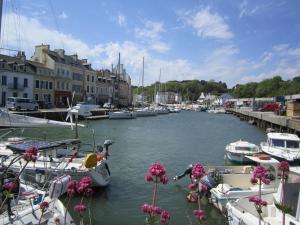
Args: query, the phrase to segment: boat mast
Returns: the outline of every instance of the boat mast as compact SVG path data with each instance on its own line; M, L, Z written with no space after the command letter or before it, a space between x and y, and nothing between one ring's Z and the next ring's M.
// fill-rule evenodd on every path
M3 4L3 0L0 0L0 38L1 36L2 22L2 12Z
M144 57L143 55L142 69L143 67L142 72L142 106L144 109L144 95L143 91L144 79Z

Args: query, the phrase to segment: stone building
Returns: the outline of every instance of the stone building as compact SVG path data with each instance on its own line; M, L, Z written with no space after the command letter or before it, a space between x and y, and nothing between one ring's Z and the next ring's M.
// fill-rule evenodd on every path
M43 45L35 46L35 50L32 60L43 64L50 69L54 70L55 79L54 94L54 104L58 107L68 107L67 101L68 97L70 102L73 91L75 95L74 98L73 105L78 102L83 100L84 90L84 73L85 67L81 63L77 55L66 55L64 50L60 49L50 50L50 45Z
M24 52L20 52L14 57L0 54L0 71L1 83L0 87L1 99L1 105L4 106L6 105L6 101L8 97L16 97L33 98L33 76L34 72L27 62L26 57Z
M97 71L97 80L96 87L97 103L101 105L108 102L110 103L115 104L115 102L113 98L114 90L113 79L111 78L112 74L109 70L101 70Z
M27 62L29 67L34 71L33 84L33 97L39 104L41 108L48 108L53 106L54 104L54 88L55 82L54 71L48 68L43 64L33 61L28 60Z
M87 59L83 59L82 58L81 63L85 68L84 73L84 100L90 103L96 104L98 101L98 97L96 92L97 76L97 71L95 71L87 61Z

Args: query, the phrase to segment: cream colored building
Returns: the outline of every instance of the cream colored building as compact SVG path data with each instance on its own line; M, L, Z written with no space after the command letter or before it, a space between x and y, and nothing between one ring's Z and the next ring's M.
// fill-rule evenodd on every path
M92 65L88 63L86 59L81 60L81 62L85 68L84 73L84 100L90 103L98 104L97 89L97 71L93 70L91 66Z

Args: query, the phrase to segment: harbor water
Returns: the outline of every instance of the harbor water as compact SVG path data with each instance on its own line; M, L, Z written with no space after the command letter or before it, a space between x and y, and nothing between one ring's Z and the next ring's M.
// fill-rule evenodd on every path
M205 165L224 165L225 144L242 139L258 144L266 139L264 131L248 124L231 115L225 114L211 114L203 112L194 112L184 111L180 113L142 118L131 120L103 120L88 122L88 128L80 128L79 133L82 142L86 144L93 144L93 134L90 128L94 129L96 143L102 144L105 139L112 139L115 143L111 146L109 164L112 177L110 185L105 188L96 189L93 197L87 203L90 207L90 212L92 224L99 225L127 225L144 224L145 216L141 211L141 206L145 203L151 203L153 183L146 183L144 178L151 163L156 162L164 163L170 182L166 185L159 184L157 205L171 213L171 224L175 225L192 224L198 224L192 213L197 206L196 204L187 202L186 197L188 190L189 178L187 177L175 182L172 178L183 171L191 163L200 162ZM41 138L55 139L73 138L73 131L66 128L51 128L47 129L32 129L23 131L25 136L37 136ZM226 223L226 219L204 199L201 204L208 217L206 224L222 225ZM92 145L84 145L83 149L92 150ZM71 201L73 205L81 200L76 198ZM79 217L71 210L72 214L75 218Z

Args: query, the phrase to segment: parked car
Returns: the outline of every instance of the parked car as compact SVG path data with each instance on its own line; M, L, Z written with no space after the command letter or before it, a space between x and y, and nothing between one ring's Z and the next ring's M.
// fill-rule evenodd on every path
M12 110L20 111L23 110L28 110L37 111L39 109L39 105L33 100L28 98L10 97L7 100L6 105L7 109Z

